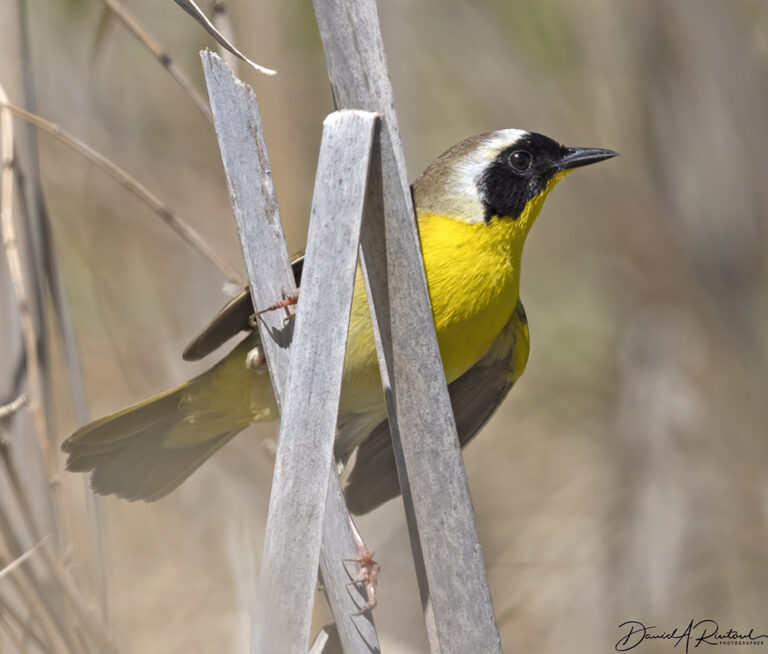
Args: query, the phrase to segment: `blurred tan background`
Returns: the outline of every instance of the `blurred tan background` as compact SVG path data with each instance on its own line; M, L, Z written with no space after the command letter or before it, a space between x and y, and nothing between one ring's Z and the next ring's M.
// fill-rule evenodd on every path
M531 328L531 354L526 374L465 458L499 623L506 652L612 652L625 619L670 629L709 617L723 626L768 633L768 279L768 5L762 0L540 1L386 0L378 5L410 178L451 145L472 134L511 126L542 132L567 144L617 149L622 157L571 176L550 198L527 244L521 289ZM79 341L91 414L95 418L181 382L206 366L182 363L181 349L225 300L222 275L168 229L136 199L60 143L40 136L42 174L60 266ZM122 653L246 652L271 471L269 426L244 432L167 498L152 505L130 504L110 498L105 501L111 622ZM73 0L29 5L33 60L39 113L75 133L137 177L200 231L217 250L243 268L213 131L162 68L119 24L112 25L93 54L102 5L94 0ZM303 247L322 120L332 108L311 2L227 2L238 46L259 63L279 70L272 79L239 69L258 94L289 248ZM426 645L403 513L398 500L360 520L361 531L383 567L375 616L384 652L424 652ZM132 0L128 5L204 93L198 50L213 43L172 1ZM67 525L86 590L96 596L96 570L81 476L62 476ZM21 103L13 0L2 0L0 83ZM55 360L56 439L60 442L76 427L59 356ZM670 642L646 642L635 652L673 652Z

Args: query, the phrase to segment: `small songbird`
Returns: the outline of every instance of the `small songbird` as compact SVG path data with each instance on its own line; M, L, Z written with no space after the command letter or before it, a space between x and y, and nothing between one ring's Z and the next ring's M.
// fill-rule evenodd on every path
M521 259L524 242L550 190L573 169L616 156L613 150L565 147L544 135L508 128L472 137L454 146L432 163L413 185L413 197L438 342L462 447L482 428L525 369L529 351L529 334L525 313L519 298ZM207 371L173 389L82 427L63 443L69 471L90 471L94 491L134 500L154 501L173 490L210 456L249 424L280 419L270 380L259 354L260 336L253 324L254 309L247 289L229 302L184 352L184 359L197 361L243 330L247 336L226 356ZM335 449L336 460L344 465L357 447L356 463L346 481L345 494L350 511L361 515L400 493L365 288L359 268L355 283L341 393ZM302 257L292 263L298 286L301 277Z

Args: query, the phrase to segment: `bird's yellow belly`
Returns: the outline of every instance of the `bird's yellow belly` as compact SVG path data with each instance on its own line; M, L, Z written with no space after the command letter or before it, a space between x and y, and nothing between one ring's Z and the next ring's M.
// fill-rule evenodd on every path
M515 228L510 219L495 219L493 224L472 224L442 216L420 215L419 226L428 284L438 342L448 383L463 374L483 356L508 322L517 303L519 286L519 259L513 250L510 230ZM342 411L364 412L383 405L377 359L367 299L361 273L357 272L342 390Z

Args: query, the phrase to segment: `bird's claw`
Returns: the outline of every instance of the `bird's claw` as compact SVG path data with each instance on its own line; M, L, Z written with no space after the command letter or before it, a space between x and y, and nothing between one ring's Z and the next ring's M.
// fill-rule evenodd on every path
M283 290L283 299L261 310L256 312L255 316L261 315L267 312L289 307L297 304L299 291L297 290L291 293L286 293Z
M358 616L375 608L377 604L376 590L378 577L380 570L380 566L374 559L375 553L364 547L359 550L359 557L348 559L344 559L344 561L357 563L361 569L358 577L347 584L347 586L363 583L368 598L366 603L360 611L352 614L352 616Z

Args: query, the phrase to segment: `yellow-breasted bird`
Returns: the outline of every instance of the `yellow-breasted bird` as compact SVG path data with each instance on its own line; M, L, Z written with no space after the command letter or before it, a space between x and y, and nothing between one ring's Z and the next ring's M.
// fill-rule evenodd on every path
M528 326L519 294L521 257L525 239L550 190L573 169L615 156L613 150L566 147L543 135L509 128L472 137L451 148L430 165L412 186L418 225L437 336L462 447L478 432L525 369L529 350ZM269 376L246 355L259 345L259 332L251 327L252 303L247 289L230 301L183 353L188 361L202 358L244 329L248 334L226 357L202 374L169 391L84 426L62 444L68 454L67 469L90 472L94 491L132 499L156 500L174 489L214 452L251 423L279 419ZM349 509L356 514L367 512L400 493L389 433L366 294L359 269L356 279L344 369L335 454L343 464L358 447L357 460L344 488ZM292 266L299 284L303 259L297 257Z

